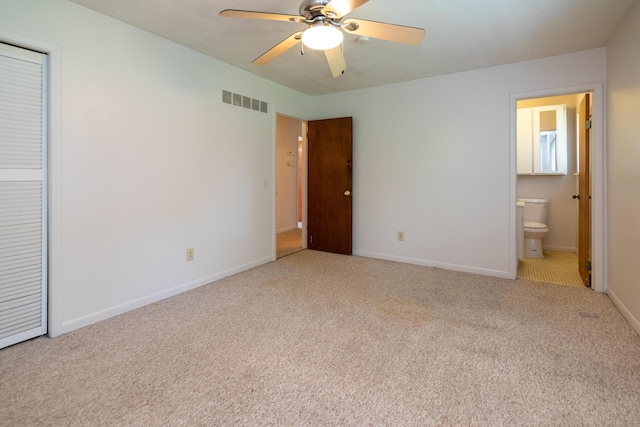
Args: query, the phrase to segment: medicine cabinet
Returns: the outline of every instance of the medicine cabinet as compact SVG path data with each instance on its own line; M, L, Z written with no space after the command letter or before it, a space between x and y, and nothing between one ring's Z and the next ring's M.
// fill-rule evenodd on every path
M563 175L567 173L567 150L566 105L553 105L549 106L517 109L517 174L522 175Z

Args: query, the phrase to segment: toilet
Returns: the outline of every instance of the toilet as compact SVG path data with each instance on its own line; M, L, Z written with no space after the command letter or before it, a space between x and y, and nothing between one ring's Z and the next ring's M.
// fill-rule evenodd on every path
M523 212L524 222L524 256L531 258L544 258L542 246L542 239L547 235L549 231L546 223L549 203L549 199L540 199L518 198L516 202L524 202Z

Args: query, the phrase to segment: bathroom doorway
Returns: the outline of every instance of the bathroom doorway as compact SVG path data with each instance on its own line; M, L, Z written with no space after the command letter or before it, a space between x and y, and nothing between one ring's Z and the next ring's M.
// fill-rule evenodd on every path
M564 95L537 98L521 99L517 101L518 114L532 114L534 122L530 129L532 145L528 146L520 143L521 136L524 126L517 130L517 165L516 198L548 199L549 203L546 224L549 232L542 240L544 258L521 257L518 263L517 278L527 280L559 284L567 286L584 287L585 283L580 273L580 258L590 259L590 236L586 248L580 248L579 241L585 239L584 234L590 230L590 222L579 221L580 176L589 176L587 168L591 164L584 164L585 154L584 136L590 134L590 130L581 129L579 124L590 118L590 109L580 115L580 105L590 98L588 92L581 92ZM551 108L563 106L566 137L564 141L559 135L556 139L554 123L549 124L542 114ZM586 207L590 211L590 192L582 187L582 191L587 193L583 198L582 210ZM581 136L583 140L582 150L579 143ZM582 171L579 165L582 156Z
M276 259L301 251L305 248L304 213L306 189L304 184L306 180L306 121L278 114L276 118L276 203Z

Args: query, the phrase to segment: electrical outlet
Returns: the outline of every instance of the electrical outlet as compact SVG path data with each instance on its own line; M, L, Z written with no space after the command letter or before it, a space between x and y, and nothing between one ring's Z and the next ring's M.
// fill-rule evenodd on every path
M397 240L400 241L404 241L404 232L402 231L398 231L397 234Z
M195 260L194 259L194 248L188 248L186 251L186 260L187 262Z

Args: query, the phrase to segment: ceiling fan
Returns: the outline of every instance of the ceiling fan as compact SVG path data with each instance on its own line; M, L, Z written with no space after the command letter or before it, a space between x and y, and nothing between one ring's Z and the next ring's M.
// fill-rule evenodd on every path
M370 37L413 45L420 44L425 34L425 29L351 18L342 21L343 17L369 1L367 0L305 0L300 4L299 15L290 15L274 13L228 9L221 11L220 16L228 17L293 22L307 24L307 28L291 35L253 61L253 64L261 66L266 64L302 41L303 45L312 49L323 50L334 78L344 73L346 66L342 49L343 35L342 31L366 38Z

